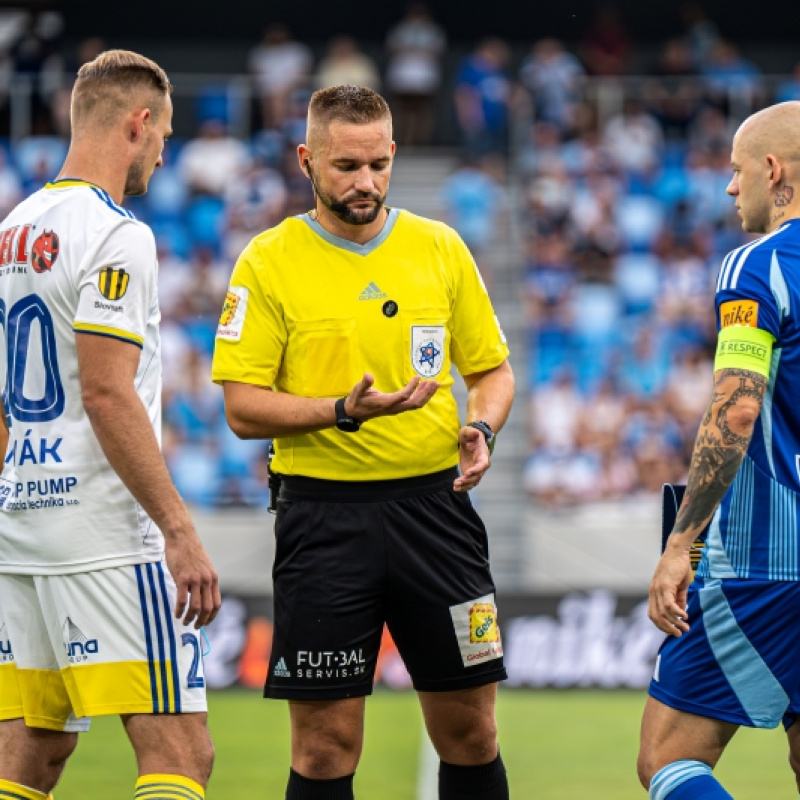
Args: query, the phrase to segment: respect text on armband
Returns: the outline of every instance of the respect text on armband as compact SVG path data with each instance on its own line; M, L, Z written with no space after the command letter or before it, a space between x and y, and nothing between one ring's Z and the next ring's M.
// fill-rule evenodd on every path
M761 360L767 358L767 348L762 345L746 341L733 340L725 342L720 342L717 351L717 355L741 355Z

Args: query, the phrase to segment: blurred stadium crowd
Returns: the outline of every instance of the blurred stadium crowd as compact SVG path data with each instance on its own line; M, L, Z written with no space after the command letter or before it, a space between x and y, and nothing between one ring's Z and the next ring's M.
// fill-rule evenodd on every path
M513 213L519 231L518 282L527 328L528 386L522 385L517 402L529 405L530 454L523 479L530 496L553 507L658 490L663 482L684 476L698 422L709 394L715 330L712 309L713 280L722 254L745 241L731 200L726 197L731 136L742 117L766 103L800 97L800 75L768 76L740 54L696 5L685 5L685 34L664 42L654 63L643 67L622 21L607 7L574 46L543 38L521 51L489 37L449 67L447 34L423 4L414 4L389 32L378 55L347 36L334 36L319 54L280 24L270 24L247 56L252 106L247 136L232 135L231 93L217 85L201 88L194 99L194 132L173 137L145 198L130 198L129 207L155 230L159 251L164 363L164 451L178 487L189 502L208 507L262 507L267 503L265 443L237 441L224 422L221 391L207 378L215 330L233 260L254 234L312 206L310 186L296 165L295 145L303 140L307 101L314 88L341 83L365 84L384 92L392 103L398 143L409 148L445 144L460 154L460 165L441 187L442 215L461 232L482 267L498 236L497 214ZM63 20L56 13L2 12L0 21L0 215L56 174L67 148L70 82L79 66L113 43L94 38L68 49L61 40ZM452 119L453 141L436 140L444 114Z

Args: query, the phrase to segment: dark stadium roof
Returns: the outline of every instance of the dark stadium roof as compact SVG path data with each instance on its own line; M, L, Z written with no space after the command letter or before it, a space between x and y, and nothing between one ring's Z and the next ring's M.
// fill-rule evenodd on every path
M61 6L66 15L67 35L74 40L91 35L181 39L193 37L255 41L265 24L277 20L287 23L297 37L308 41L328 39L332 33L348 33L364 40L382 41L388 28L399 19L408 3L403 0L351 0L347 3L317 0L195 0L189 1L139 0L128 6L94 0L66 0L61 4L38 0L47 7ZM586 0L428 0L435 17L445 26L451 41L471 41L493 33L518 42L534 40L548 34L572 42L580 39L600 5L618 5L627 29L635 40L652 43L683 32L680 17L681 0L620 0L615 3ZM703 0L700 4L725 36L743 43L758 41L796 41L800 32L800 4L783 0L771 3L767 13L759 14L726 0Z

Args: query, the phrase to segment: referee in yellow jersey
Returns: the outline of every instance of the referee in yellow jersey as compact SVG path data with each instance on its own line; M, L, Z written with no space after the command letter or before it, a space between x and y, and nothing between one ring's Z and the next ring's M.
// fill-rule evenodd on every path
M506 343L473 260L457 234L445 225L384 205L395 151L390 110L382 97L366 87L338 86L315 92L308 111L307 143L298 147L299 162L315 189L315 209L254 237L236 263L216 337L212 379L223 385L228 422L238 437L275 439L274 472L282 477L277 513L274 582L275 632L265 696L289 700L292 750L287 800L350 800L363 737L364 697L371 693L383 624L387 623L417 690L428 731L440 758L439 797L443 800L507 800L508 783L497 745L495 703L497 681L506 678L485 529L467 496L489 467L494 438L508 416L515 388ZM453 363L468 387L467 421L462 425L451 389Z

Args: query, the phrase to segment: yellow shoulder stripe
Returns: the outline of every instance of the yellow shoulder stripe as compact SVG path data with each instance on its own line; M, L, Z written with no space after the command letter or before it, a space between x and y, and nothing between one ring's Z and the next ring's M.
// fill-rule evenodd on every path
M106 336L119 339L133 343L142 348L144 343L144 338L136 334L113 327L80 322L74 322L73 328L76 332L87 333Z

